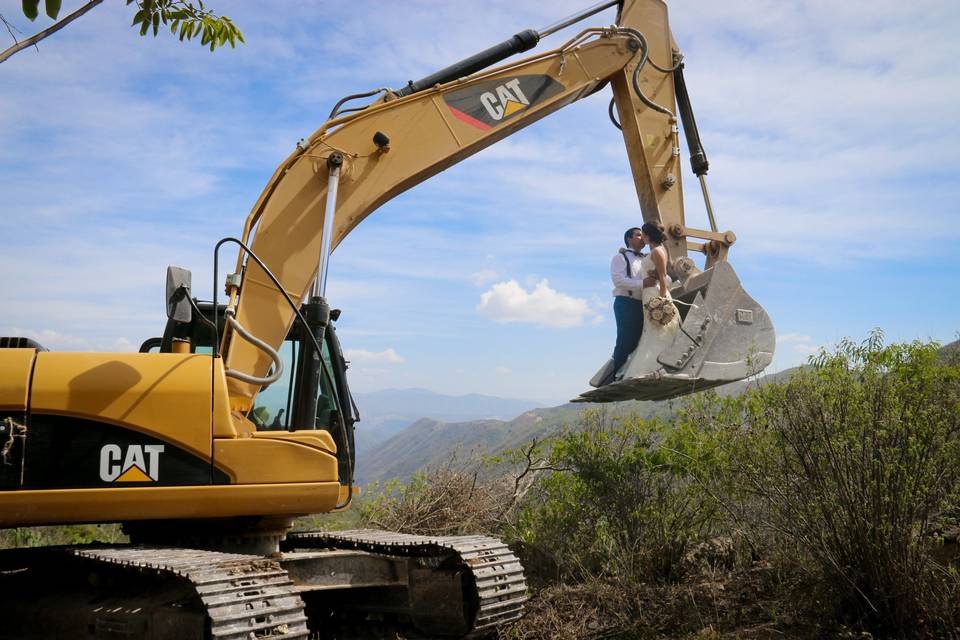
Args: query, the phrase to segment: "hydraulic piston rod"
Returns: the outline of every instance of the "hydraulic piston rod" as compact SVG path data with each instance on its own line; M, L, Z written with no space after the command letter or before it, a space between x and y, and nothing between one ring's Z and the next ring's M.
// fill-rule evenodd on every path
M515 54L526 51L536 46L540 39L608 8L619 4L621 0L604 0L604 1L552 24L540 30L527 29L518 33L506 40L416 81L411 81L404 87L394 92L401 97L410 95L434 86L455 80L469 75L503 60Z
M329 267L329 260L332 248L333 225L335 216L336 205L340 172L343 160L342 155L338 152L333 152L328 159L328 169L329 167L327 194L324 212L324 220L319 272L314 287L314 297L325 297L325 293Z
M611 7L618 5L621 0L606 0L593 6L571 15L544 28L537 31L539 38L544 38L564 28Z
M716 232L718 229L712 204L707 187L705 176L709 169L709 162L702 145L683 73L684 64L679 64L674 73L678 110L683 124L683 128L690 154L691 169L699 179L709 220L711 231Z

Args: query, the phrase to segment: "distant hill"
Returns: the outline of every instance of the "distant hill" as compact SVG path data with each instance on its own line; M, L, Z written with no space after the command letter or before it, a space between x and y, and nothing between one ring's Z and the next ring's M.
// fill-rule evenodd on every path
M447 422L431 419L421 419L392 437L372 447L367 447L357 444L357 479L360 484L397 478L406 479L424 466L440 466L456 455L463 460L476 456L488 455L519 447L536 438L541 439L556 433L566 426L576 425L584 411L601 405L579 404L566 404L557 407L532 409L523 413L511 420L481 420L461 422ZM613 416L634 413L650 417L657 415L666 416L672 412L671 405L665 402L624 402L602 406Z
M644 417L670 417L677 405L675 401L647 402L631 401L603 405L593 404L567 404L555 407L524 410L508 420L492 419L453 421L435 417L423 418L385 438L365 442L369 435L359 423L357 437L357 481L361 484L397 478L405 480L421 468L440 466L456 455L463 461L472 457L490 455L517 448L536 438L540 439L556 434L565 427L576 425L585 410L603 408L611 417L634 414ZM783 382L798 369L792 368L753 380L745 380L720 387L716 390L723 395L740 394L750 386L768 381Z
M941 348L939 353L941 361L952 363L956 363L960 362L960 340L955 341L945 345Z
M364 423L359 424L357 439L357 479L360 484L397 478L405 480L421 468L442 465L456 455L463 461L475 456L495 454L555 434L565 427L576 425L585 410L603 407L612 416L632 413L645 417L668 417L675 410L676 402L628 402L599 405L568 404L549 408L525 407L514 413L512 419L493 419L496 414L490 413L483 419L451 420L438 411L431 415L421 410L425 405L416 405L415 398L437 396L445 400L436 406L447 406L452 413L460 408L454 404L462 399L476 399L476 405L466 402L467 407L502 406L505 412L510 406L508 401L501 405L485 404L479 400L504 400L475 395L452 398L421 390L407 390L360 394L361 397L375 396L370 404L381 421L390 420L392 406L402 407L405 412L403 420L416 413L418 419L380 439L370 437L378 432ZM753 379L732 383L715 389L721 395L737 395L754 385L785 382L802 367L795 367ZM944 346L940 351L941 359L960 363L960 339ZM390 405L395 397L398 404Z
M377 445L420 419L426 418L446 422L461 422L487 419L508 420L526 411L543 405L535 401L471 394L456 396L440 394L424 389L413 388L409 389L391 389L373 392L353 394L361 415L361 420L357 426L358 451Z

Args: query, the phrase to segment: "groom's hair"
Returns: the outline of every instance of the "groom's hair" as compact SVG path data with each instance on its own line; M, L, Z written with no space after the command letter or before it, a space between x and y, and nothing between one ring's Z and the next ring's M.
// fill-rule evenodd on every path
M629 239L633 236L635 232L639 232L642 230L638 227L632 227L624 233L624 242L625 246L629 247Z

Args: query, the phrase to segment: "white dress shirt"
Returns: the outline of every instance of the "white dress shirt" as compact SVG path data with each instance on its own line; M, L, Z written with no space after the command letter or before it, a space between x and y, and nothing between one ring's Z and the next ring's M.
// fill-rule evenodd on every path
M621 249L611 260L610 274L614 285L613 296L623 296L641 300L643 284L646 274L642 273L641 260L646 254L628 249ZM666 278L668 287L672 279L667 274ZM629 277L627 273L627 260L630 264Z
M610 269L611 277L614 285L613 296L622 296L634 298L640 301L644 276L641 267L641 260L644 254L628 249L623 249L612 257ZM630 267L629 272L631 276L627 276L627 264L628 260Z

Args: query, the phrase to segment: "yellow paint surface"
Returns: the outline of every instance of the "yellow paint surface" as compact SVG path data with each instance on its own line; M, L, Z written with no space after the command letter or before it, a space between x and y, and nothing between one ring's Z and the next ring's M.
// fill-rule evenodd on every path
M2 349L0 353L0 410L13 411L22 411L26 410L30 374L36 351L32 349Z
M31 412L72 416L111 423L151 435L208 459L211 452L211 357L207 355L142 353L54 353L42 352L37 355L32 387Z

